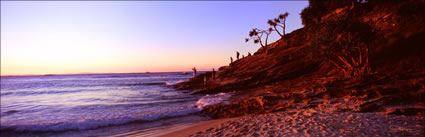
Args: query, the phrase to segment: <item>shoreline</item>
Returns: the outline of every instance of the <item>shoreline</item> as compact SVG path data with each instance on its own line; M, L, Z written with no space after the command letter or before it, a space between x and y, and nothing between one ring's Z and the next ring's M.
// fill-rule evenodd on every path
M169 125L161 126L160 127L148 128L139 130L135 130L112 135L109 136L113 137L120 137L124 136L129 137L183 137L195 134L198 132L206 130L210 128L212 128L225 123L229 121L233 121L239 119L237 118L224 118L220 119L215 119L196 121L195 122L181 123Z
M217 126L225 123L231 121L237 120L239 117L235 118L226 118L211 120L203 121L199 122L199 123L184 127L180 126L170 127L170 129L174 129L177 128L180 130L175 130L171 132L168 132L165 134L158 135L158 137L180 137L192 135L197 133Z

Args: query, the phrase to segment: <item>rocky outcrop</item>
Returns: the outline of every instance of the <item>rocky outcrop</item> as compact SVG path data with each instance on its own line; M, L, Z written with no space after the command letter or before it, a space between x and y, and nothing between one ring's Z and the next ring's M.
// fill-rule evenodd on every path
M365 81L335 81L320 87L300 89L295 89L290 92L278 93L268 92L254 96L245 97L242 99L234 99L231 103L227 104L223 103L205 107L202 113L207 114L215 118L240 116L247 114L258 114L272 112L298 109L315 108L335 112L342 112L346 111L361 112L381 112L385 114L421 115L425 114L424 100L425 96L425 73L421 72L409 73L409 79L405 74L401 75L381 76L373 80ZM400 77L402 76L406 79L404 80Z
M205 108L202 113L211 115L215 117L230 117L253 113L264 113L276 111L314 107L331 111L382 112L386 114L402 114L425 115L425 70L424 11L424 0L384 1L377 0L364 3L355 3L333 4L334 0L329 0L323 3L312 0L307 10L303 11L303 21L310 21L305 23L305 27L288 34L265 49L261 48L253 55L235 61L227 66L221 67L215 79L209 79L210 74L204 74L176 85L176 89L197 89L196 94L212 94L222 92L236 92L230 104L219 104ZM310 17L309 12L317 14L317 17ZM325 10L315 11L315 9L327 9ZM205 83L204 76L208 79ZM327 4L331 8L326 8Z

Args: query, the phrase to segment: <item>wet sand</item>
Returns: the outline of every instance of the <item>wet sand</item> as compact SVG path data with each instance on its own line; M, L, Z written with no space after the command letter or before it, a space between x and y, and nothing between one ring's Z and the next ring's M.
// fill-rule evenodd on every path
M164 134L164 136L171 136L175 137L180 136L206 136L210 137L217 136L424 136L425 117L411 116L385 115L380 113L365 113L343 112L327 112L315 109L307 109L307 110L279 112L259 115L250 115L236 118L213 120L200 123L168 134Z
M219 119L215 120L203 121L197 124L193 124L193 125L187 127L181 128L181 126L174 127L171 129L179 128L182 130L175 130L172 132L168 132L165 134L160 135L160 137L183 137L192 135L197 133L198 132L206 130L210 128L215 127L219 125L223 124L227 122L236 120L239 118L227 118L223 119Z
M174 134L174 132L187 131L186 129L190 127L192 127L199 124L200 123L183 123L185 124L180 124L169 126L165 126L156 128L152 128L140 130L137 130L120 134L112 135L111 137L151 137L170 136ZM192 134L189 132L190 133L183 135L186 136Z
M116 137L168 137L183 137L188 136L207 129L224 123L229 121L236 120L236 118L225 118L227 119L207 120L201 120L197 121L185 122L177 124L164 125L159 127L143 129L141 130L135 130L124 132L119 134L109 135L107 136Z

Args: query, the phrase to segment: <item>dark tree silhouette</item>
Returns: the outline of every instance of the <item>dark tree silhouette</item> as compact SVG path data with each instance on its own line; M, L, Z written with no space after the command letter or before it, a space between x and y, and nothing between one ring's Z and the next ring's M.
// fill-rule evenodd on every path
M248 40L253 40L254 43L260 43L261 47L266 48L267 48L268 44L268 40L269 36L273 30L273 28L269 28L268 30L263 30L256 28L252 29L249 33L249 38L246 38L245 41L246 42L250 41ZM265 36L264 45L262 40L263 36Z
M369 59L371 55L370 48L368 42L372 41L376 36L375 32L370 25L366 23L353 18L355 16L352 14L345 14L342 16L340 16L332 20L327 20L323 21L320 25L313 25L311 29L316 31L312 31L312 35L313 41L312 45L317 47L318 51L323 55L328 58L330 63L339 68L346 78L363 78L368 75L372 73L372 69L370 64Z
M288 18L289 13L287 12L283 14L280 14L278 18L268 20L268 22L267 23L277 32L279 36L283 37L285 35L286 21L287 16ZM279 26L282 30L282 32L279 31Z
M303 25L308 26L315 24L317 24L321 22L321 18L326 15L330 12L336 9L352 5L358 3L357 0L309 0L309 6L303 9L300 15L301 15L302 23ZM382 1L384 0L379 0ZM367 0L369 1L371 0ZM374 1L376 0L372 0Z

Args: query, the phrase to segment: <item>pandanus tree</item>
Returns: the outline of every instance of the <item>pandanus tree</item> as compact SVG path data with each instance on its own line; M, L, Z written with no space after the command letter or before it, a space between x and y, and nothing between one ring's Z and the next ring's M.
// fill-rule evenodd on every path
M355 19L353 19L351 15L344 15L332 20L323 21L323 25L312 26L315 31L311 33L313 40L312 46L319 48L315 51L319 51L323 55L328 58L329 62L339 69L344 75L344 77L349 78L363 78L368 75L372 72L371 66L368 58L372 55L369 49L370 43L367 43L374 39L376 34L375 33L369 24L363 22Z
M255 44L260 43L261 47L264 47L262 48L266 49L268 45L268 40L269 36L273 30L273 28L269 28L268 30L263 30L256 28L252 29L249 33L249 38L247 38L246 37L245 42L251 41L252 39ZM264 41L263 43L263 36L265 36Z
M285 35L286 21L287 16L288 18L289 13L287 12L283 14L280 14L278 18L268 20L268 22L267 23L277 32L279 36L283 37ZM278 30L282 29L282 31L281 32Z

